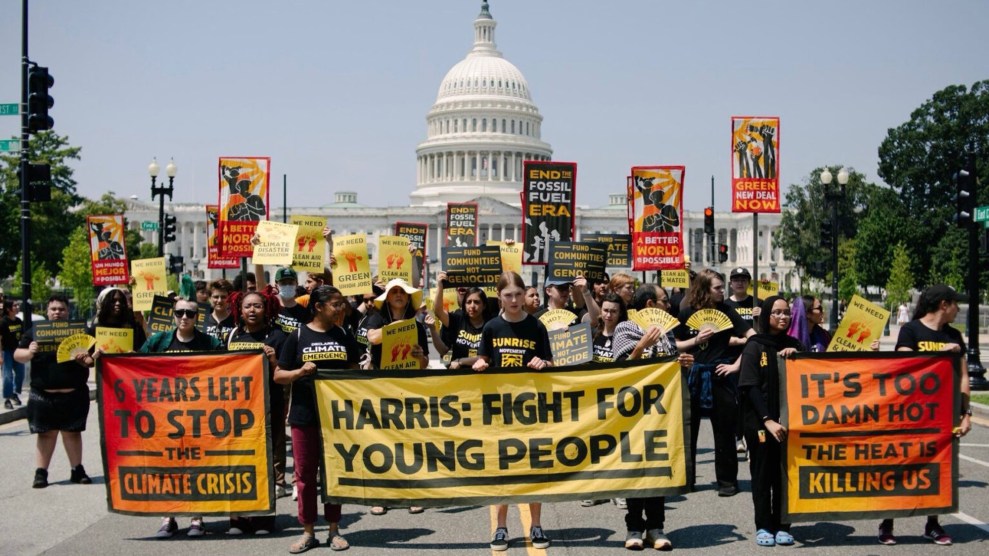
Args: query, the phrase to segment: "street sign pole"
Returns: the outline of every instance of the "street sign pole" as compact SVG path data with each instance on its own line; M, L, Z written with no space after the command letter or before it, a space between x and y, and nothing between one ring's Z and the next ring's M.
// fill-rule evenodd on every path
M0 116L14 116L19 115L19 105L16 103L4 103L0 105Z
M987 206L976 207L974 213L974 222L982 222L987 223L987 226L989 226L989 205L985 205Z

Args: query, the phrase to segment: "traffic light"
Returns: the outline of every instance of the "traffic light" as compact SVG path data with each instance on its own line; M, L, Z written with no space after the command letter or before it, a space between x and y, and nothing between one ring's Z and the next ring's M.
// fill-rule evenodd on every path
M177 275L182 273L184 268L184 257L181 256L169 255L169 259L168 264L169 268L169 272Z
M953 175L952 180L956 188L955 199L956 213L953 221L960 226L965 227L972 223L972 218L976 204L975 201L974 188L975 180L971 165L967 165L966 169L960 170Z
M704 233L710 235L714 235L715 231L714 218L714 211L713 207L706 207L704 210Z
M31 202L44 202L51 201L51 170L50 165L44 164L29 164L27 167L27 174L28 200Z
M162 232L165 243L175 241L177 228L176 223L176 216L167 214L164 217L164 228Z
M831 249L833 240L832 226L830 220L822 220L819 237L820 241L820 245L822 248Z
M718 245L718 251L719 263L723 264L728 261L728 246L722 243Z
M53 86L54 81L47 68L35 65L30 68L28 74L28 128L31 133L52 129L54 122L47 112L54 106L54 100L49 94L49 88Z

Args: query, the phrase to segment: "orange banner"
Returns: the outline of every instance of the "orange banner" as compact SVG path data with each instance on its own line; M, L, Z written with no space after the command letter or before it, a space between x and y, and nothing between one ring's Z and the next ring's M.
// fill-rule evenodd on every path
M779 213L781 209L779 179L779 145L780 117L743 117L732 117L732 211L751 213Z
M781 365L783 424L789 429L784 456L788 478L783 501L785 522L884 518L957 512L957 446L953 431L959 421L961 357L957 355L886 352L861 354L800 354Z
M219 254L224 257L252 257L253 247L250 241L259 221L268 219L269 195L270 157L220 157L218 166L219 182Z
M102 444L108 504L112 512L137 515L215 515L271 513L275 509L267 386L269 369L267 358L260 351L204 354L105 355L98 360L97 379Z
M206 224L206 228L208 241L207 246L207 268L212 269L233 269L240 268L240 263L238 258L230 257L225 258L220 256L219 246L220 247L218 226L219 210L219 205L205 205L207 219Z
M120 284L128 284L130 279L128 261L125 248L124 225L123 215L108 215L104 216L87 216L87 224L91 254L91 263L94 286L100 286Z
M668 270L684 268L682 200L685 170L685 166L650 166L646 167L632 167L628 187L628 197L630 201L630 232L632 236L632 270Z

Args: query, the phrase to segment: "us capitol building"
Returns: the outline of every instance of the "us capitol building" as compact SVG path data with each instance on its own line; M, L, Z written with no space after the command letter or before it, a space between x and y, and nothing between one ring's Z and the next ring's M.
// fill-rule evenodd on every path
M426 138L416 147L417 165L415 190L411 192L409 206L375 207L361 205L355 191L337 191L333 203L320 207L287 207L290 214L327 217L336 234L367 233L373 271L377 263L375 253L378 235L393 235L396 221L423 223L429 225L427 252L433 277L441 265L435 263L445 242L446 202L475 201L478 205L478 243L509 238L521 241L521 218L522 160L552 160L552 146L541 138L542 118L524 74L495 47L496 23L485 0L474 23L474 44L464 59L453 65L440 84L435 102L426 115ZM752 271L753 219L750 213L716 213L716 242L729 245L728 262L720 264L710 258L715 249L705 244L702 212L684 211L684 240L694 270L711 266L723 272L740 265ZM206 221L203 205L172 203L166 210L177 217L176 241L166 244L166 253L184 256L186 270L208 281L220 277L221 271L206 268ZM780 214L759 215L759 276L781 282L783 288L792 291L800 286L792 262L783 258L782 250L772 249L772 232L780 225ZM578 206L575 215L578 240L583 232L628 233L626 193L616 190L606 207ZM130 227L140 229L142 221L158 221L157 205L129 199L127 216ZM143 231L144 241L157 243L157 232ZM282 207L271 207L272 220L282 213ZM543 268L524 267L527 283L530 270ZM595 187L599 184L578 184L578 188Z

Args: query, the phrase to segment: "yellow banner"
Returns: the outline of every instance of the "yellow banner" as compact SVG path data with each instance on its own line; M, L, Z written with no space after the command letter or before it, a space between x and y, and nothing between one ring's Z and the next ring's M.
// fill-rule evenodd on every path
M661 273L661 285L665 288L678 288L685 289L689 288L689 272L685 269L676 269L672 270L663 270Z
M492 240L488 240L486 244L492 246L499 246L501 254L501 262L502 270L506 272L515 272L522 275L522 263L523 257L522 244L517 242L510 245L502 241Z
M258 222L256 233L261 243L253 245L252 259L254 264L288 266L292 264L294 248L298 231L298 226L294 224L288 224L266 220Z
M133 290L133 310L138 311L146 311L151 309L155 294L164 296L167 292L166 272L165 259L161 258L143 259L131 261L131 275L137 280Z
M882 307L866 300L858 295L854 295L827 349L828 352L845 351L870 351L872 342L882 337L883 330L890 316L890 312Z
M409 252L409 239L401 236L379 236L378 247L378 265L377 274L381 282L387 282L398 277L410 284L412 283L412 262L413 254Z
M381 328L383 333L381 367L383 369L416 369L421 365L417 358L411 356L412 349L418 342L418 334L415 318L390 323Z
M443 307L446 312L453 312L459 308L457 297L457 289L453 287L443 289ZM427 308L435 314L434 300L431 294L427 299Z
M357 234L333 238L333 253L337 261L334 271L334 284L344 296L353 295L361 295L372 292L372 279L368 257L367 242L365 234Z
M556 501L668 495L686 492L689 443L683 376L676 360L586 365L536 372L489 369L482 374L471 371L381 371L373 376L347 371L319 372L316 387L326 473L325 496L335 503L441 506L538 501Z
M326 226L326 217L292 215L290 219L291 223L298 226L298 230L295 243L292 264L293 269L315 273L322 273L326 265L326 241L321 232Z
M125 353L134 351L134 330L131 328L96 327L95 332L96 347L103 353Z

